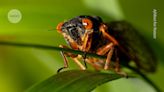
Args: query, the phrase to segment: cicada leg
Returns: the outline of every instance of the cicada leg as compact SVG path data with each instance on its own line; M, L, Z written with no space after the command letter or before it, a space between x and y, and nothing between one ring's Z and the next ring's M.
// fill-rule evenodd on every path
M64 60L64 67L61 67L60 70L59 68L57 72L60 72L62 69L67 68L68 68L68 61L66 57L66 56L71 57L72 60L79 66L81 70L85 70L86 68L83 64L82 65L80 61L79 61L77 56L79 56L71 53L66 53L62 51L60 52ZM67 46L61 45L58 47L65 48L69 48Z
M87 58L86 61L88 63L94 67L94 69L98 71L103 68L104 62L105 61L95 58Z
M116 61L115 67L115 71L118 72L120 71L119 60L117 53L117 49L114 49L114 47L119 45L119 44L115 38L113 37L108 33L107 34L108 26L104 25L106 24L101 24L100 28L99 29L102 33L104 38L110 41L108 42L112 42L110 44L112 43L112 45L109 45L110 50L109 48L109 50L105 48L108 48L108 44L106 47L102 48L99 49L102 49L103 51L100 51L97 53L103 54L106 52L103 53L104 50L105 51L109 51L107 55L106 63L105 64L104 68L105 70L109 69L109 64L111 60L111 58L113 54L114 51L115 53L116 59L115 63Z
M116 72L120 72L120 68L119 59L117 51L117 49L115 49L114 53L115 51L115 59L116 57L115 66L115 70Z
M115 49L114 53L115 51L115 70L117 73L122 75L126 77L127 78L128 78L128 74L126 72L120 71L120 66L118 54L117 49Z
M113 53L114 49L114 48L113 46L109 52L108 52L106 61L104 67L105 70L108 70L109 68L109 67Z
M63 52L62 50L61 52L60 52L63 58L64 62L64 66L58 69L57 72L58 73L63 69L68 67L68 61L66 57Z
M107 25L103 24L101 24L99 28L99 29L102 33L103 37L113 43L115 47L116 46L119 45L118 41L108 33L107 32L108 28Z
M114 44L112 42L108 44L102 47L101 47L97 50L97 54L100 55L105 55L107 52L107 57L104 67L105 70L108 70L109 68L109 66L111 59L112 56L114 51Z

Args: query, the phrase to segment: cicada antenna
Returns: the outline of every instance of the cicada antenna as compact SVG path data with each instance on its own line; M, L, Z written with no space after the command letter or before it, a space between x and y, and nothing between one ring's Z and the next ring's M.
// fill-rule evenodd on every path
M48 31L52 31L57 30L59 29L53 28L48 30Z

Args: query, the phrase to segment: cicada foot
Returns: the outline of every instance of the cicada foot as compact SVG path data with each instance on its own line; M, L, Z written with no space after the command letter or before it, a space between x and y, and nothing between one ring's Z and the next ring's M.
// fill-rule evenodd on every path
M84 52L83 56L82 56L85 67L87 68L86 60L87 52Z
M68 68L68 62L67 58L68 56L69 57L79 66L81 70L86 70L86 67L82 64L81 63L78 59L78 55L77 55L70 53L65 53L62 51L60 52L63 58L64 62L64 67L58 69L57 73L58 73L62 70L66 68ZM65 48L69 48L67 46L61 45L58 47ZM67 56L67 57L66 57L66 56Z
M64 69L68 67L62 67L58 69L57 72L58 73L59 73Z

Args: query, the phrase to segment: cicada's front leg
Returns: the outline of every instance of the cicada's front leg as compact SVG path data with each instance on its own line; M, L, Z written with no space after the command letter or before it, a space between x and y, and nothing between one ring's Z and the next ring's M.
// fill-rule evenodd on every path
M60 72L62 69L67 68L68 68L68 62L67 57L69 57L79 66L81 70L85 70L87 68L82 64L81 63L78 59L78 55L73 54L71 53L67 53L62 51L60 52L64 60L64 67L63 67L57 70L59 71L56 72ZM64 48L68 48L68 47L63 45L59 45L59 47Z

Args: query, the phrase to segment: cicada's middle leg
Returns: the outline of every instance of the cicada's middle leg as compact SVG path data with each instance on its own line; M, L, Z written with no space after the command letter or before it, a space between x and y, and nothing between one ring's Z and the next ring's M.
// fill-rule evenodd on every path
M68 62L67 57L69 57L79 66L81 70L85 70L86 68L78 59L78 55L76 55L71 53L67 53L62 51L60 52L63 58L64 62L64 67L61 67L60 70L59 68L57 72L60 72L62 69L67 68L68 68ZM64 48L68 48L68 47L63 45L59 45L59 47Z

